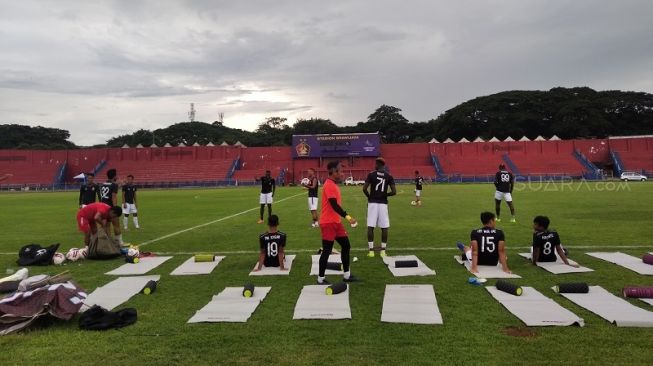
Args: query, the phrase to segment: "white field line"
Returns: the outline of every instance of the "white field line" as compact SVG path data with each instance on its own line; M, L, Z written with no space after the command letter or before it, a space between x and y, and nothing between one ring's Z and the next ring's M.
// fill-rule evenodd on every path
M259 254L260 251L251 250L231 251L217 251L206 250L193 252L188 251L178 252L168 252L164 251L155 253L159 255L193 255L201 253L212 253L219 255ZM605 249L639 249L646 248L653 251L653 244L649 245L587 245L573 246L565 245L565 248L574 249L596 249L600 248ZM396 248L390 247L389 250L398 252L415 251L454 251L459 252L459 248L451 247L398 247ZM317 249L297 249L295 250L288 250L286 254L303 253L313 253L317 254ZM530 249L530 246L524 246L522 247L515 247L505 248L511 251L524 250ZM369 248L352 248L351 251L356 252L367 252ZM17 255L17 253L0 252L0 255Z

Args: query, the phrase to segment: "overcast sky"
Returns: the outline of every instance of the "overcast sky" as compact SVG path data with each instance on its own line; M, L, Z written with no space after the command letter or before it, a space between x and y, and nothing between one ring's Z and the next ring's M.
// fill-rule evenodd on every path
M615 89L653 92L653 1L580 1L521 1L431 1L306 1L213 1L56 1L0 0L0 123L16 123L63 128L72 132L71 140L80 145L100 144L113 135L133 132L139 128L153 129L186 120L190 102L194 102L197 110L196 120L213 122L222 111L226 126L252 130L268 116L282 116L293 122L298 118L325 117L342 126L362 121L381 104L395 105L412 121L426 121L471 98L506 90L547 90L556 86L588 86L598 90Z

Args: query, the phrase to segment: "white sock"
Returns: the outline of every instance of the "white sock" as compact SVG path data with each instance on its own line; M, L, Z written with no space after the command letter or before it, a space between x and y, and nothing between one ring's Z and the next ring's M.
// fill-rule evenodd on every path
M126 230L128 226L128 217L123 217L124 227Z
M123 244L122 236L120 233L119 235L115 235L115 240L117 240L119 244L123 245L121 244Z
M134 216L133 219L134 224L136 228L140 228L139 227L138 217L136 216Z
M317 282L321 284L322 283L324 282L325 278L325 277L318 276L317 281Z
M351 274L350 275L350 271L346 271L348 272L344 272L343 277L345 279L349 279Z
M381 246L382 250L385 250L387 245L387 243L383 243L382 241Z
M374 242L368 242L368 246L371 251L374 247Z

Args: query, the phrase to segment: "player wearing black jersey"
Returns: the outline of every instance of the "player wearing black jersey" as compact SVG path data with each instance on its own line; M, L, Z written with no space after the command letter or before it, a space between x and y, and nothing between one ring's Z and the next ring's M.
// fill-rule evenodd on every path
M510 222L516 222L515 215L515 210L512 201L512 194L514 186L514 175L506 170L505 164L499 164L499 170L496 174L494 184L496 189L495 194L495 200L496 222L501 222L500 216L501 202L504 198L511 211L511 218Z
M130 174L127 176L127 180L126 184L122 188L122 192L123 212L124 216L123 219L124 229L128 230L129 215L132 214L133 216L133 222L136 229L140 229L138 218L137 203L136 193L138 188L133 184L134 176Z
M459 247L464 253L463 259L471 260L471 271L478 274L478 266L481 265L495 266L500 263L504 272L511 273L507 263L507 257L505 251L505 236L502 230L496 228L496 218L494 214L490 212L483 212L480 216L483 227L478 229L472 230L470 236L470 246L464 246L459 243Z
M282 271L286 271L285 264L285 256L286 234L278 230L279 223L279 219L277 215L270 215L268 219L268 231L259 236L260 254L258 264L254 270L255 272L259 271L264 267L278 267Z
M385 160L382 158L377 158L375 162L375 170L369 173L363 187L363 191L368 199L367 223L368 229L367 234L369 251L368 252L368 257L374 257L374 231L375 227L380 227L382 234L380 255L384 258L388 239L388 231L390 224L388 209L388 197L396 195L396 189L393 177L385 171ZM387 191L390 187L390 192Z
M268 219L272 214L272 207L273 199L276 187L275 180L271 177L271 173L268 169L265 173L265 176L259 178L255 178L257 182L261 182L260 205L260 217L258 223L260 224L264 222L263 218L264 214L265 206L266 204L268 207Z
M87 205L96 202L96 199L101 199L100 194L100 189L98 185L94 181L94 173L86 173L85 175L86 183L80 187L79 202L79 207L82 208Z
M308 182L302 183L302 186L308 190L308 206L311 213L313 222L311 226L315 228L319 227L317 211L318 205L318 192L319 182L315 174L315 170L309 167L308 172Z
M549 230L550 221L548 217L544 216L536 216L533 221L533 227L534 231L532 249L532 263L536 265L539 262L557 262L556 252L562 261L566 264L576 268L580 265L570 263L562 246L560 238L557 232Z
M100 185L100 201L112 207L117 205L117 194L118 190L117 177L117 173L116 169L109 169L107 172L107 176L108 180ZM114 233L114 237L121 245L123 244L120 225L118 217L114 217L111 221L113 228Z
M421 204L421 192L423 188L423 184L424 180L422 176L420 175L418 170L415 170L415 180L414 178L415 186L415 205L420 206Z

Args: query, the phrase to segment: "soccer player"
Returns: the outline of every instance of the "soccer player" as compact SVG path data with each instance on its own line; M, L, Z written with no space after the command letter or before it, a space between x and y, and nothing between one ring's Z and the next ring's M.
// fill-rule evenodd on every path
M318 190L319 182L315 174L315 170L309 167L308 172L308 176L309 184L302 184L308 191L308 206L311 213L313 222L310 227L318 228L319 227L317 211L318 205Z
M96 202L96 197L99 201L100 197L100 190L98 186L94 181L94 173L86 173L85 177L87 182L80 187L79 202L79 207L82 208L87 205Z
M421 204L421 199L420 199L423 186L423 182L424 180L422 176L420 175L418 170L415 170L415 180L414 178L415 186L415 198L416 196L415 203L418 206L422 205Z
M512 201L512 193L514 186L514 175L510 172L507 171L504 164L499 164L499 170L496 174L494 184L496 188L495 196L495 200L496 222L501 222L500 216L501 202L504 198L511 211L511 218L510 222L516 222L515 215L515 210Z
M356 220L348 214L342 207L340 190L337 184L341 177L339 161L333 161L328 163L327 167L328 171L328 178L323 185L322 192L321 212L319 220L322 238L322 250L319 261L319 274L317 280L317 284L329 284L325 277L325 272L329 257L333 249L334 240L341 245L341 256L344 274L343 278L345 282L352 282L357 280L350 272L350 253L351 245L346 231L341 221L341 217L344 217L354 228L357 224Z
M472 230L470 237L471 243L469 247L459 243L458 248L462 250L464 254L462 258L472 262L471 272L478 273L478 266L495 266L501 262L502 270L506 273L512 273L508 267L507 262L507 257L505 251L505 236L502 230L496 228L496 218L494 214L490 212L482 212L480 217L483 227L478 229Z
M121 216L123 210L118 206L110 206L100 202L96 202L87 205L78 211L77 216L78 230L84 233L84 242L85 246L89 246L91 235L97 234L97 224L100 224L108 234L109 233L108 229L111 222Z
M285 256L286 234L278 230L279 223L279 219L277 215L270 215L268 218L268 231L260 235L259 239L260 247L260 253L258 265L254 270L255 272L259 271L264 267L278 267L282 271L286 271L285 264Z
M534 231L532 249L532 262L535 266L539 262L557 262L556 252L563 262L567 265L578 268L579 265L569 263L568 259L562 246L560 238L557 232L548 230L550 223L549 217L544 216L536 216L533 221L533 225Z
M368 253L368 257L374 257L374 231L375 227L380 227L382 233L380 257L386 257L386 249L390 224L388 209L388 197L396 195L396 189L393 177L385 171L385 162L383 158L377 158L375 161L375 170L369 173L363 187L363 193L368 197L367 224L368 228L367 233L368 245L369 249ZM388 187L391 189L388 194Z
M264 176L259 178L255 178L257 182L261 181L260 206L260 218L258 222L260 224L264 222L263 218L264 214L265 204L268 208L268 219L272 213L272 207L273 199L276 188L275 180L271 176L271 172L267 169Z
M124 219L123 217L124 229L128 230L129 215L133 213L133 222L136 229L140 229L138 218L137 205L137 200L136 195L137 187L133 184L134 176L130 174L127 176L127 180L126 184L122 188L122 196Z
M100 186L100 201L112 207L117 205L117 194L118 190L117 177L117 173L116 169L109 169L107 172L107 178L109 179ZM123 244L120 225L119 220L115 216L111 221L111 225L113 229L115 239L122 245Z

